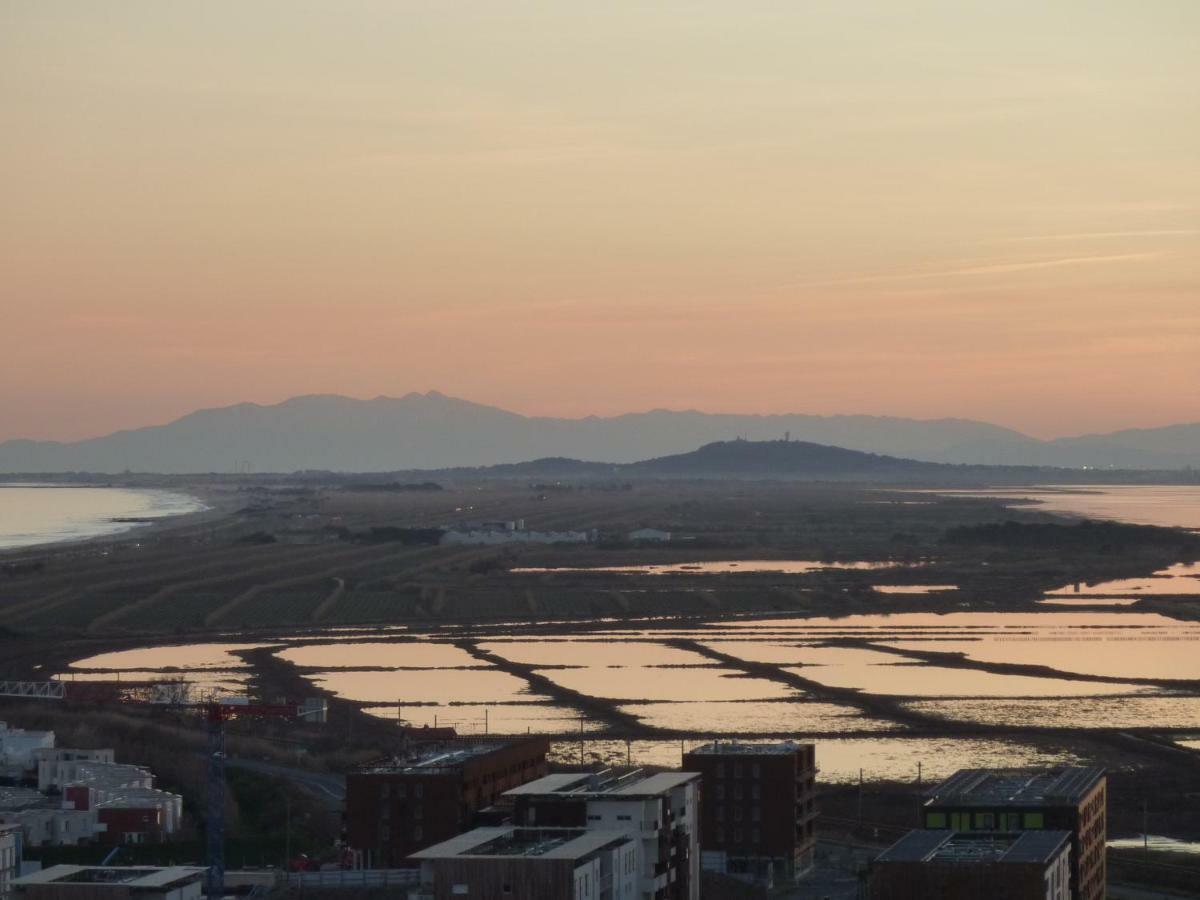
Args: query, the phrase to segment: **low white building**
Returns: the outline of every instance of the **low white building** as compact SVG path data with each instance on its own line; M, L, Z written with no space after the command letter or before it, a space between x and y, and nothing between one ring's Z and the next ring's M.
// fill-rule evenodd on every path
M0 765L19 766L25 769L33 768L34 762L33 755L35 751L53 747L55 740L54 731L29 731L18 728L11 728L4 722L0 721Z
M501 529L489 529L461 530L453 529L445 532L439 542L443 545L499 545L523 543L536 544L586 543L592 540L592 533L585 531L551 531L547 532Z
M49 748L36 750L33 755L38 775L38 790L43 792L54 789L59 789L73 780L79 763L95 763L112 764L116 761L113 749L99 749L87 750L67 748Z
M37 847L46 846L71 846L93 842L101 831L96 810L78 810L44 806L14 810L0 810L0 825L19 825L22 829L25 846Z
M628 533L627 539L632 542L670 542L672 537L671 532L653 528L641 528Z
M14 823L9 825L0 825L0 900L8 900L11 896L11 883L19 874L22 858L23 829Z

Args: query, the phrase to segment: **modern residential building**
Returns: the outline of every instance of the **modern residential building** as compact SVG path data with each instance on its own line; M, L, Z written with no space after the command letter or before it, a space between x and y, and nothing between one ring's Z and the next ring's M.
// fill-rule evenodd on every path
M1059 767L1040 770L977 769L961 770L929 793L924 808L924 826L928 829L957 831L1014 832L1026 830L1061 830L1071 832L1071 897L1075 900L1103 900L1106 896L1106 777L1103 769L1090 767Z
M1071 833L1063 830L1033 830L1007 834L991 832L960 833L946 830L912 831L872 861L868 891L868 900L1015 900L1070 900L1070 873Z
M641 864L639 835L631 829L529 828L507 826L479 828L412 855L421 865L421 900L450 900L463 896L486 900L514 900L518 898L554 898L560 900L619 900L638 897Z
M589 774L553 774L508 791L505 796L513 801L513 823L528 828L581 828L611 831L631 830L640 840L641 871L636 896L640 900L698 900L700 887L699 816L700 774L691 772L662 772L655 775L636 770L621 774L611 771Z
M42 797L38 805L23 805L18 809L0 809L0 825L14 825L22 828L24 847L63 846L73 846L91 843L96 840L100 830L97 810L75 810L48 805Z
M79 749L50 747L37 749L32 755L37 768L38 790L42 792L59 789L73 781L78 770L78 764L85 763L115 764L115 754L113 749Z
M13 883L19 900L123 900L193 900L202 896L203 882L206 870L198 867L121 867L57 865L17 879Z
M683 754L682 769L701 773L700 843L702 848L702 866L705 870L740 876L772 884L794 881L812 868L815 844L816 798L815 745L788 741L776 743L743 743L729 741L706 744Z
M0 900L11 900L12 882L19 875L23 854L23 830L18 824L0 825Z
M942 830L909 833L882 852L871 864L868 898L872 900L967 900L1070 900L1070 832L1019 832L1011 835L994 832L974 832L963 834Z
M395 866L411 853L441 842L474 827L476 813L499 800L505 791L546 775L549 739L535 737L508 741L460 741L423 745L407 756L367 766L347 777L346 813L347 839L351 848L362 855L364 866L371 868Z

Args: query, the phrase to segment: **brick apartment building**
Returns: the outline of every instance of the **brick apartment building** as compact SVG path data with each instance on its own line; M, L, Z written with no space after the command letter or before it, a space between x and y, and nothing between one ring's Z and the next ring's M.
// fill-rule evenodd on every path
M1068 831L1034 830L1008 834L981 832L960 833L942 830L912 831L873 861L867 897L871 900L1009 900L1013 898L1035 898L1039 900L1070 900L1070 858L1071 836Z
M592 774L553 774L510 791L507 796L513 801L513 824L526 828L579 828L602 831L628 831L637 838L640 871L635 896L639 900L698 900L700 887L699 805L700 775L687 772L663 772L650 775L638 769L620 774L610 770Z
M971 769L958 772L929 793L923 811L923 826L928 829L962 832L1015 832L1029 830L1061 830L1071 832L1071 900L1103 900L1106 896L1106 777L1103 769L1090 767L1060 767L1042 770Z
M347 840L351 848L361 853L366 867L392 867L400 864L409 854L449 839L475 826L476 813L500 800L504 792L546 775L549 741L544 737L505 741L457 741L425 747L407 757L371 765L347 776L346 811Z
M701 773L700 845L704 870L744 876L776 884L795 881L812 867L815 842L816 801L815 745L790 742L749 744L731 741L709 743L683 754L682 769Z

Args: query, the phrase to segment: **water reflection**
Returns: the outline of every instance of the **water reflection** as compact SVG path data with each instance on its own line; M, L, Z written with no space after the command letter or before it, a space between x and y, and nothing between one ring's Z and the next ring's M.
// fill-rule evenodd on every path
M861 770L864 780L916 782L919 762L926 782L943 779L963 767L1033 767L1083 763L1080 758L1067 751L1014 742L959 737L951 739L921 738L869 738L823 739L817 743L817 763L822 781L829 783L857 782ZM653 765L679 768L683 750L700 742L671 740L643 741L585 739L581 741L563 741L552 744L551 759L557 763L579 764L581 757L586 764L613 765Z
M569 640L546 640L542 641L505 641L480 644L481 649L515 662L530 665L613 666L644 666L705 665L710 661L697 653L649 641Z
M852 707L816 702L664 702L623 705L621 711L636 716L648 725L669 730L702 734L709 733L737 734L772 733L821 734L904 730L897 723L865 716Z
M236 668L245 665L234 652L279 645L269 643L202 643L194 644L156 646L101 654L76 661L70 665L74 668L99 669L159 669Z
M417 706L401 705L367 707L364 711L381 718L398 721L413 727L453 727L460 735L541 733L560 734L578 732L581 728L587 733L605 728L604 723L583 716L575 710L548 703L511 703L507 704L465 704L461 705L435 704Z
M1079 583L1048 592L1048 596L1070 596L1103 595L1136 593L1150 595L1200 595L1200 563L1174 565L1144 578L1119 579L1093 584Z
M601 668L586 667L576 669L540 670L542 674L562 686L590 696L619 700L759 700L799 696L798 692L786 685L762 679L746 677L731 669L713 668L649 668L645 667Z
M409 703L467 701L534 701L547 699L529 692L527 684L524 680L495 669L418 669L411 670L372 672L348 671L329 671L313 676L315 685L346 699L375 704L403 701Z
M1074 699L1069 703L1038 699L989 700L985 702L957 700L921 701L903 704L907 708L920 713L961 722L971 722L992 725L1093 729L1130 728L1152 728L1175 729L1200 728L1200 697L1147 697L1137 696L1116 698L1090 697Z
M450 668L486 668L488 664L477 659L463 649L446 643L405 641L401 642L373 642L305 645L286 649L276 654L279 658L300 666L336 668L380 666L385 667Z
M827 562L808 560L726 560L647 565L578 567L521 567L510 569L514 573L585 573L594 572L647 575L700 575L757 573L802 574L832 569L851 570L873 570L894 568L911 564L894 561L867 561Z
M932 651L960 653L973 660L992 663L1008 663L1045 666L1059 671L1121 678L1200 679L1200 648L1196 631L1190 629L1180 632L1083 632L1065 635L992 635L970 640L886 641L887 646Z

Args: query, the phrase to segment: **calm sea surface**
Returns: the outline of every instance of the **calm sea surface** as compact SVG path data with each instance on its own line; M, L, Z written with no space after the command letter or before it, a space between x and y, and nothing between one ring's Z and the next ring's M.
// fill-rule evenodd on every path
M153 519L200 511L206 506L194 497L164 491L90 487L68 487L33 485L0 485L0 549L5 549L85 539L115 534L137 527L139 523L114 520L131 519Z

